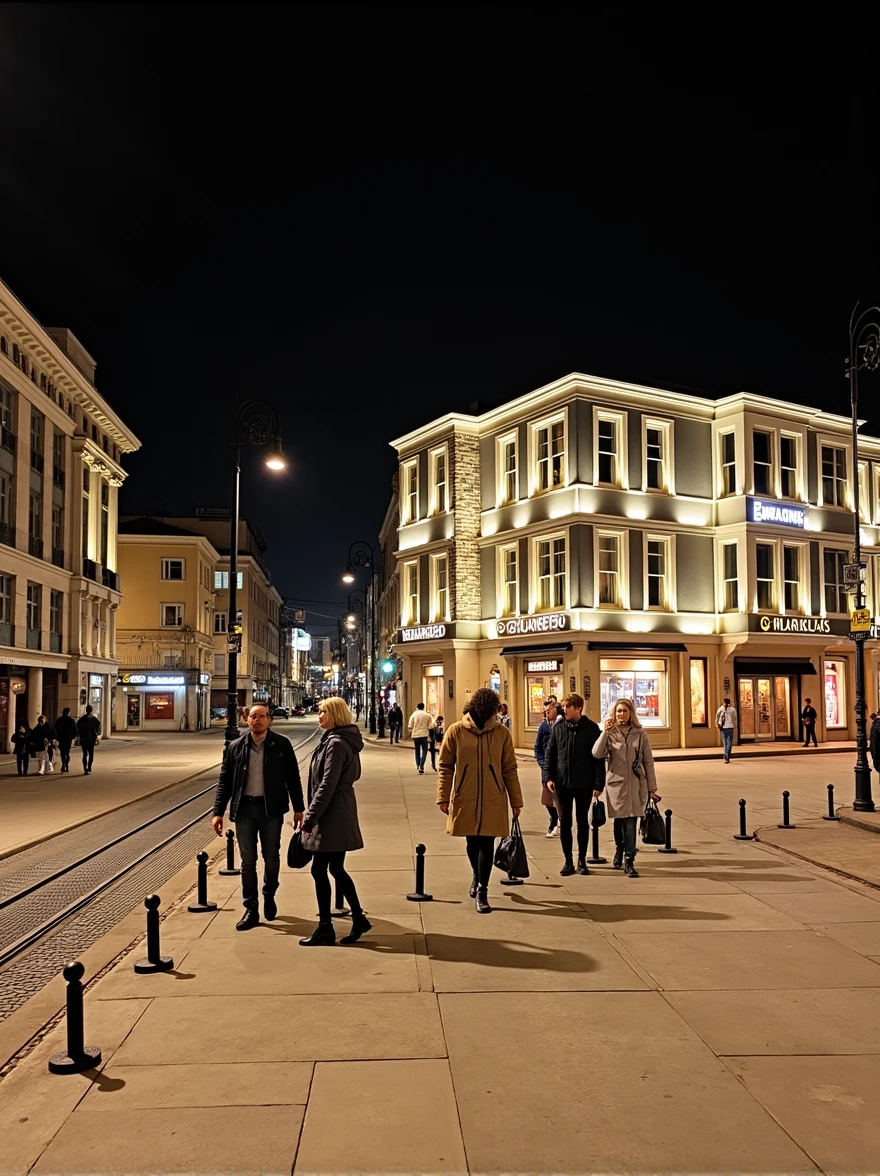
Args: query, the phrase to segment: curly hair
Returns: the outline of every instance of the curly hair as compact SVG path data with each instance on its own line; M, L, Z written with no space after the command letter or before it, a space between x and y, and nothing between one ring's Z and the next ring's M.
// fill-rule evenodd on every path
M465 710L481 728L499 712L501 703L498 694L487 686L476 690L473 694Z

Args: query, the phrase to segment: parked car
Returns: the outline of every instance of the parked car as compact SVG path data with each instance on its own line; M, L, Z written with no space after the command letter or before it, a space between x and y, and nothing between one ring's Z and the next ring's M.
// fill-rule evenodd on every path
M274 718L285 718L285 719L289 717L289 712L287 708L278 706L273 709L272 716Z

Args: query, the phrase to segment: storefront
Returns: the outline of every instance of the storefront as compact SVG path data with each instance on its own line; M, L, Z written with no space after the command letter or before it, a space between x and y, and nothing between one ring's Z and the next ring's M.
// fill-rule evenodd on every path
M116 712L124 725L119 729L149 731L182 731L197 730L208 724L207 712L210 687L210 676L194 670L181 670L174 672L158 669L152 671L121 671L117 685Z

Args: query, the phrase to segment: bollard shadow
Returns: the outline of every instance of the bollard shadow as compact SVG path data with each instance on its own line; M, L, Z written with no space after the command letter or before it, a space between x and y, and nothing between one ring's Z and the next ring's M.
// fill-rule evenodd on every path
M126 1081L116 1078L111 1078L99 1070L85 1071L85 1075L93 1085L102 1093L112 1093L120 1090L126 1086Z
M504 896L516 905L516 914L525 914L544 915L555 917L582 919L589 919L589 915L579 906L584 900L572 896L570 902L565 902L558 900L544 900L536 901L518 893L508 893ZM513 908L497 904L493 906L493 912L506 913L512 913Z
M191 980L197 978L197 974L183 972L173 968L168 974L177 980Z
M350 946L350 950L359 949L381 954L413 954L413 939L424 938L428 958L436 962L497 967L518 970L540 970L567 973L588 973L599 969L599 963L587 954L564 948L543 947L517 940L501 938L483 938L465 935L461 936L432 932L423 935L387 922L383 927L375 926L374 931L388 938L386 942L378 942L367 937Z
M621 923L635 920L652 921L674 920L679 921L729 921L731 916L718 912L695 910L674 905L654 906L640 906L633 904L623 904L619 905L590 903L589 899L583 900L591 918L598 923Z

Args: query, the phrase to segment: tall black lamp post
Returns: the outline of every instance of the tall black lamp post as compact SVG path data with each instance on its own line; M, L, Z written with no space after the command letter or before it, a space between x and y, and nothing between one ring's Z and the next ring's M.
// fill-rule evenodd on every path
M880 363L880 306L872 306L860 312L858 303L852 313L849 329L849 356L847 362L847 377L850 381L853 464L853 526L854 542L853 563L861 564L861 552L858 447L858 374L860 370L875 371ZM872 797L871 770L867 754L867 738L865 686L865 658L864 643L867 633L855 631L856 679L856 750L854 811L873 812L875 807ZM855 610L865 608L864 583L859 572L854 603Z
M376 655L375 594L373 585L369 593L370 661L369 729L371 734L375 734L377 729L376 710ZM371 579L377 575L377 570L372 546L364 541L357 541L351 545L345 570L342 578L344 583L351 584L355 581L355 568L360 567L369 568Z
M276 411L268 402L259 400L245 400L238 406L233 430L233 482L230 521L229 590L227 636L228 669L227 690L227 725L225 731L225 746L238 737L237 715L238 711L238 655L241 649L241 635L237 625L237 566L240 495L240 473L241 451L243 445L270 446L265 465L273 471L284 470L287 464L283 455Z
M358 707L361 703L360 682L360 674L362 669L366 680L367 660L367 595L364 589L354 589L348 596L347 602L348 612L346 623L350 631L356 629L358 634L358 648L360 665L358 671ZM369 707L365 705L365 728L369 721ZM366 682L364 693L366 693Z

